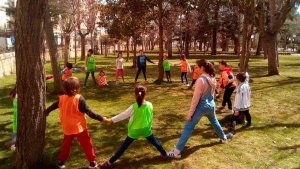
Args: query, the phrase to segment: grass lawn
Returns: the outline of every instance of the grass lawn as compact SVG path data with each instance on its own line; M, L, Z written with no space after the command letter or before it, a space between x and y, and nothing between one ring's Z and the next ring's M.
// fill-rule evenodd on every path
M300 56L280 56L280 76L266 77L267 71L267 61L260 58L251 58L249 74L251 78L252 100L251 114L253 127L243 130L239 126L235 137L226 144L218 144L219 140L208 120L204 117L195 129L180 160L161 159L158 152L145 140L136 140L120 159L116 163L116 168L180 168L184 169L197 168L300 168L300 66ZM157 66L148 64L148 95L147 99L154 104L153 131L167 151L173 148L179 138L185 123L185 116L188 112L192 95L192 90L188 90L179 83L179 67L172 67L173 84L164 83L160 85L152 84L157 76ZM114 67L115 56L107 57L97 56L97 67L104 69L108 77L109 86L105 88L100 88L93 85L90 77L88 89L82 89L81 93L86 99L91 108L103 116L111 117L125 110L135 101L133 91L134 87L133 83L135 70L130 68L131 63L125 63L126 82L116 85L114 81L115 72ZM0 94L0 169L14 168L13 154L10 150L10 146L12 127L12 104L8 95L15 82L15 76L11 75L1 79ZM88 124L97 156L98 161L105 161L115 152L126 137L128 120L115 124L103 124L88 118ZM45 154L45 168L51 168L56 161L63 135L57 111L53 111L47 119ZM74 141L70 158L66 163L67 168L81 168L88 165L84 154L77 141ZM53 80L46 83L48 88L47 99L47 107L59 97L51 93ZM225 130L230 114L218 112L217 116ZM228 57L229 64L236 68L238 63L238 58ZM73 73L83 82L85 73ZM209 58L217 63L222 57ZM50 64L46 63L47 73L50 73ZM189 63L193 63L197 58L192 58ZM152 55L150 57L157 61L156 56ZM171 62L179 62L178 57ZM219 99L216 105L220 105ZM82 61L79 66L83 65Z

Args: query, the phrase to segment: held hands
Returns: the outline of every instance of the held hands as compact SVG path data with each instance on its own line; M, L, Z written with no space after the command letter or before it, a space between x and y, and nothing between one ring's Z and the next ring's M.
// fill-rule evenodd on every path
M239 111L234 111L234 116L239 116Z
M187 121L191 121L192 118L190 114L189 113L186 117L186 119Z
M105 123L112 123L112 119L110 118L103 117L103 120L100 122Z

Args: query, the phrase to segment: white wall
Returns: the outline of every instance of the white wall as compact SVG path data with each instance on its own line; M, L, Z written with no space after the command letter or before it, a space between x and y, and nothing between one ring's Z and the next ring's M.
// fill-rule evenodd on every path
M6 76L12 74L16 72L15 59L15 53L13 52L9 53L0 54L0 78L3 78L1 77Z

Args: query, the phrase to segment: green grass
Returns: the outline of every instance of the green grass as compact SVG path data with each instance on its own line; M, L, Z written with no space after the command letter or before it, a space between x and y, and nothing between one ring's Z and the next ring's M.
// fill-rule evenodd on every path
M250 62L250 70L252 94L252 107L250 111L253 121L253 127L245 130L238 128L235 138L224 145L218 143L218 139L213 129L206 118L202 119L195 129L180 160L161 159L158 152L145 140L135 141L116 164L116 168L181 168L185 169L192 168L300 168L300 95L300 71L299 56L280 56L280 76L266 77L267 71L267 61L260 58L252 58ZM157 77L157 66L149 64L148 69L148 75L149 79L147 100L152 101L154 108L153 131L163 145L166 150L172 149L177 142L183 129L185 121L185 116L189 109L192 92L179 84L179 67L172 67L173 84L156 85L152 83ZM90 107L103 116L111 117L125 110L134 102L133 90L134 70L130 68L131 62L125 64L126 83L114 84L114 62L115 56L105 58L99 55L97 65L98 69L104 69L108 77L109 85L106 89L94 86L89 78L89 87L80 93L85 97ZM97 156L98 161L103 161L109 158L118 148L127 135L127 120L116 124L102 124L88 118L88 124ZM8 76L1 79L0 94L0 168L12 168L14 154L9 150L10 146L12 124L12 103L7 95L13 87L15 82L15 76ZM45 168L55 164L57 155L63 135L58 116L58 111L53 111L47 119L45 155ZM81 168L88 164L78 142L74 141L70 158L66 164L68 168ZM51 80L46 82L48 87L47 100L47 107L59 97L51 93L53 88ZM219 113L217 115L225 130L230 114ZM236 68L239 59L232 57L227 57L228 62ZM83 82L84 73L73 73ZM210 58L216 63L224 57L219 57ZM50 64L46 64L47 73L50 73ZM195 61L196 56L190 60L191 64ZM156 55L149 56L157 61ZM171 62L178 63L178 57ZM77 65L82 67L82 62ZM219 100L216 105L221 105Z

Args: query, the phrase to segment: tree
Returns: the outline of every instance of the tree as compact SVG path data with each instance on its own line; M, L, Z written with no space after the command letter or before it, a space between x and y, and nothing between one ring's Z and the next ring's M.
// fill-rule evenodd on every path
M257 9L256 9L258 13L258 27L259 33L262 39L263 47L264 51L268 58L268 75L277 75L279 74L279 70L278 68L279 66L277 42L277 36L287 17L289 13L295 6L296 2L299 2L296 0L289 0L279 1L273 0L270 0L266 1L258 1Z
M16 149L16 168L21 169L26 168L37 169L41 168L41 163L43 154L46 120L44 111L45 107L45 78L44 61L42 55L43 31L45 12L47 0L29 0L25 1L17 1L16 20L15 28L16 32L16 61L17 81L18 103L18 125Z

